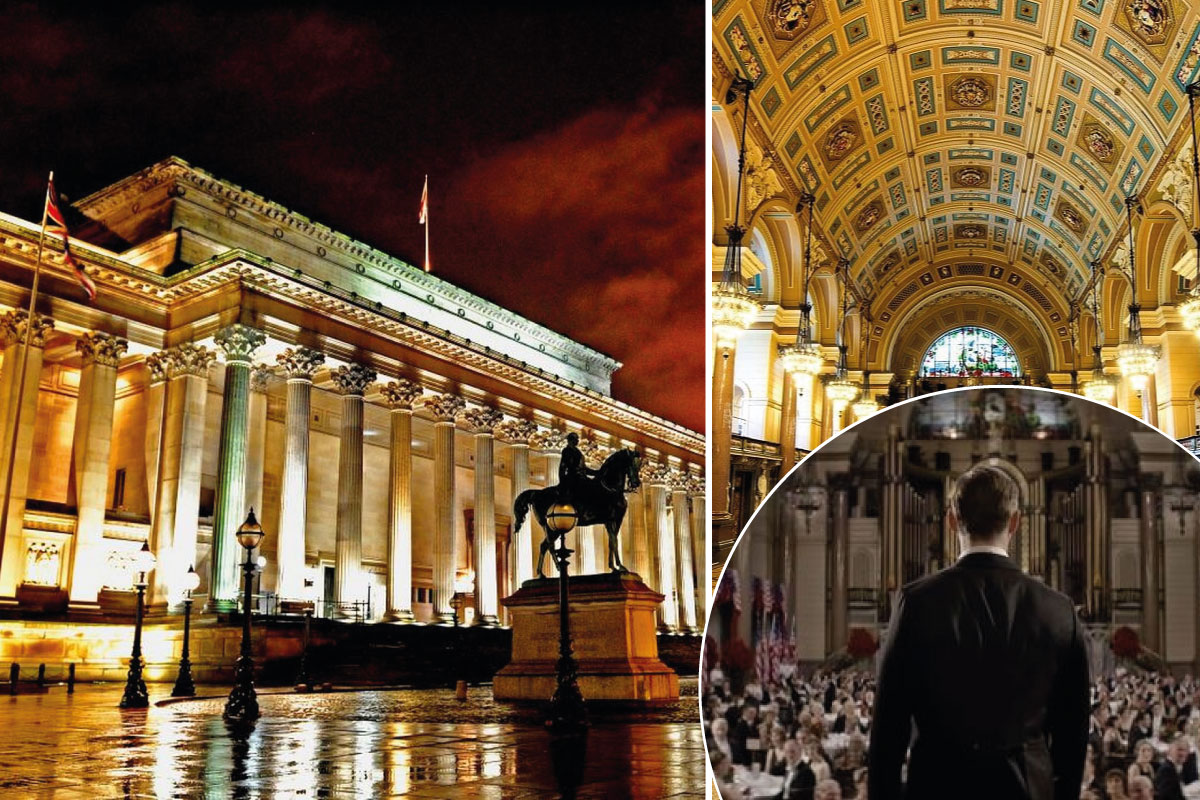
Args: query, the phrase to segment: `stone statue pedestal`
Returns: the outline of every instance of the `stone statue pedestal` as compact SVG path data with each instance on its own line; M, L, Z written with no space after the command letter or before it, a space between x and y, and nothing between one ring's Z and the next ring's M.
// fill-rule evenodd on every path
M650 703L676 700L679 696L679 677L658 658L655 611L665 597L647 587L635 573L570 576L570 622L574 656L578 663L578 684L586 701L606 701ZM555 690L559 640L558 578L527 580L517 592L501 601L512 613L512 661L495 675L493 685L495 699L547 702Z

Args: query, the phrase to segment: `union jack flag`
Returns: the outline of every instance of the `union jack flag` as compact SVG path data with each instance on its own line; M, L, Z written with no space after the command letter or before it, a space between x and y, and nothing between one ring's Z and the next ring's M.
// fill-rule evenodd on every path
M58 195L52 177L49 182L45 209L46 225L46 232L62 237L64 262L72 268L81 286L87 295L90 302L94 302L96 295L95 283L71 254L69 231L61 209Z

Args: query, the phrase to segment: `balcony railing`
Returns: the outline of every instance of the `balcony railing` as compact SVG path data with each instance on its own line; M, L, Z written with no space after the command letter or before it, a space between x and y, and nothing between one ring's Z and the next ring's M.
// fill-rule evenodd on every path
M343 602L328 600L304 600L289 598L283 598L273 594L252 595L251 613L256 616L277 617L302 617L306 608L312 608L314 617L350 622L362 623L374 619L371 600ZM239 611L243 604L239 597Z

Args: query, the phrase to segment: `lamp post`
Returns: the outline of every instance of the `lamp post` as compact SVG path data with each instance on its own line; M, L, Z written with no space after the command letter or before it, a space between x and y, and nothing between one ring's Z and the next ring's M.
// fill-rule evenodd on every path
M570 636L568 575L569 557L573 551L566 547L566 535L576 526L577 512L571 504L559 503L551 507L546 515L547 525L552 535L559 536L559 547L553 553L559 574L560 631L559 642L559 658L556 665L557 685L550 702L550 707L546 725L553 731L559 733L577 732L587 727L588 723L584 699L577 683L577 664L573 656Z
M237 541L246 550L246 557L243 563L244 579L243 628L240 654L235 665L235 684L229 696L223 714L226 721L245 722L256 720L259 716L259 708L253 683L253 673L254 665L251 652L251 630L250 613L252 581L256 565L251 555L265 534L251 508L245 521L236 532Z
M192 594L200 584L200 578L192 565L182 580L182 586L185 592L184 607L184 628L181 657L178 674L171 696L176 697L188 697L196 695L191 669L189 640L190 638L190 615L193 602Z
M141 641L145 591L147 587L147 575L155 567L155 557L146 541L136 555L134 561L135 568L138 573L136 610L134 638L125 690L119 705L121 709L132 708L146 708L148 704L148 693L143 677Z

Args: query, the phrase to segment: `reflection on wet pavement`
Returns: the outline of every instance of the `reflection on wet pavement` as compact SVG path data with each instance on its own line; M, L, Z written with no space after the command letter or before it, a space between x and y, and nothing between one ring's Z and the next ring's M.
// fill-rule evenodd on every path
M90 798L374 798L379 797L523 799L560 796L549 738L530 713L490 703L490 688L473 689L467 705L458 705L449 691L371 691L316 695L260 694L263 718L249 730L228 729L220 717L223 698L157 706L141 711L119 711L120 687L81 687L74 696L58 693L0 698L5 735L0 736L0 798ZM704 792L703 745L697 724L686 721L686 702L676 709L597 721L588 736L577 798L637 798L702 797ZM219 690L208 686L201 692L216 695Z

